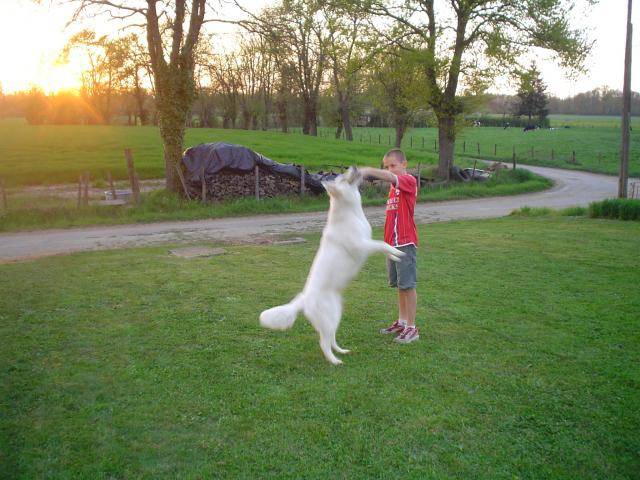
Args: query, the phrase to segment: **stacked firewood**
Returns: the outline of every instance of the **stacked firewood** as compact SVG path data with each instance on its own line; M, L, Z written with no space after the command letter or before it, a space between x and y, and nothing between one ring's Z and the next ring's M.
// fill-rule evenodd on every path
M206 200L212 200L216 201L246 197L256 197L256 169L249 171L224 169L213 175L205 175ZM301 191L300 179L288 175L275 173L259 166L258 181L258 188L259 198L292 195L299 195ZM203 198L202 183L198 181L191 181L188 186L190 198ZM304 193L311 193L307 188Z

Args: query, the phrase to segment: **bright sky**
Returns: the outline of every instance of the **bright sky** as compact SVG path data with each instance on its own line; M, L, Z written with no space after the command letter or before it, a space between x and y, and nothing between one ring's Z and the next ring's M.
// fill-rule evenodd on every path
M0 0L2 11L0 18L0 83L5 93L28 89L33 85L41 87L47 92L54 92L63 89L76 89L79 85L80 72L84 69L80 57L72 57L69 64L61 65L56 61L68 38L82 27L75 25L64 28L73 10L71 6L58 3L53 6L46 0L39 4L31 0ZM584 15L577 13L576 25L591 27L596 44L593 52L587 62L588 73L576 79L567 79L559 68L551 62L539 58L538 63L550 94L562 97L573 95L605 85L618 90L622 89L627 0L601 0L600 4ZM632 21L635 26L633 45L632 89L640 92L640 5L635 5ZM102 16L95 26L85 22L84 27L92 27L98 30L116 30L120 26L115 22L109 22ZM244 4L252 7L265 4L267 0L255 0ZM512 88L505 82L497 82L505 88L504 93L513 93Z

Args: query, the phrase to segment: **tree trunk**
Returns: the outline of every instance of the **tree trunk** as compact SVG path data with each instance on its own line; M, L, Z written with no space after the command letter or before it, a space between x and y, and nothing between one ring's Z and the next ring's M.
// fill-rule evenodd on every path
M438 169L438 176L448 181L450 177L450 171L453 164L453 157L455 142L455 118L452 116L444 116L438 119L439 160Z
M276 103L276 107L278 119L281 129L282 133L288 133L288 114L287 105L285 100L277 100Z
M181 191L181 186L179 178L175 167L180 168L182 160L182 156L184 137L184 121L179 121L169 126L166 121L161 121L161 136L163 140L163 148L165 167L166 188L171 191L176 192Z
M241 127L245 130L247 130L250 128L251 124L251 113L247 110L243 110L242 114L243 118L243 127Z
M303 133L307 135L317 136L317 107L314 100L305 100L304 107L304 116Z
M338 123L340 124L338 125L335 133L335 139L340 139L342 134L343 127L342 123Z
M350 111L348 99L341 95L340 102L341 103L340 110L342 124L345 131L345 136L347 141L353 141L353 134L351 125L350 120Z
M396 118L395 125L396 134L395 139L395 148L401 148L401 143L405 133L406 129L407 123L406 119L402 118Z

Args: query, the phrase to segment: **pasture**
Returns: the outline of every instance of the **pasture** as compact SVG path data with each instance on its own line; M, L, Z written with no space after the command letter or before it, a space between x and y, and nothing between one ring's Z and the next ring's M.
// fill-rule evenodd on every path
M582 126L566 128L546 129L524 132L522 128L478 127L467 127L460 130L457 137L455 148L455 156L458 163L475 158L512 162L514 150L518 163L588 171L613 175L617 175L619 171L621 135L620 129L607 124L596 126ZM438 132L436 128L413 128L408 131L403 139L402 146L410 157L419 153L428 153L437 155L437 144ZM355 143L372 144L381 143L388 147L394 140L395 132L390 128L357 128L353 130ZM631 137L629 172L631 176L640 176L640 121L635 121ZM322 128L321 135L332 138L335 129Z
M166 247L84 253L0 266L0 334L5 341L0 354L0 476L4 478L374 478L634 478L640 470L640 364L638 258L639 223L564 217L508 218L478 222L454 222L420 227L418 306L421 340L404 347L376 333L394 317L396 292L386 287L383 257L372 257L347 292L338 342L352 351L338 369L321 358L315 331L301 318L290 332L261 330L257 320L260 310L288 300L301 288L319 239L311 234L303 245L271 246L224 246L228 254L206 259L183 259L170 256Z
M164 167L161 140L158 127L97 126L29 126L18 120L0 122L0 173L8 186L40 185L77 182L78 176L82 171L89 170L93 180L106 180L106 172L111 171L115 179L127 179L123 149L131 147L137 172L141 179L164 178ZM350 144L337 140L271 132L215 129L187 129L185 147L205 143L222 141L244 145L278 162L302 164L311 171L334 169L339 171L339 167L355 164L379 165L387 147L382 145ZM437 163L436 156L429 152L416 152L411 155L411 165Z
M93 183L104 185L107 170L117 179L127 179L123 152L124 148L132 148L137 171L141 179L161 178L165 175L160 137L157 127L95 126L27 126L22 119L0 120L0 175L9 187L77 182L79 173L89 169ZM585 170L617 175L619 166L620 130L609 125L526 132L516 128L468 127L461 130L456 143L456 164L470 166L475 158L511 161L514 147L518 162L547 166ZM185 147L207 142L223 141L245 145L278 162L303 164L309 171L328 170L355 164L378 166L383 155L390 147L393 136L393 129L356 128L354 143L333 139L334 128L322 127L318 138L299 135L299 128L290 133L213 129L187 129ZM412 167L419 163L434 166L437 162L436 128L408 130L403 143ZM634 116L631 143L630 175L640 176L640 122ZM572 164L572 151L576 151L576 163Z

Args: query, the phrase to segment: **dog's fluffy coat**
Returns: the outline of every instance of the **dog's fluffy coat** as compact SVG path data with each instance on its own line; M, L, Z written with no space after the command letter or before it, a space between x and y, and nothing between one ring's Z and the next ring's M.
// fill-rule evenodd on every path
M304 289L289 303L263 311L260 316L260 322L262 326L274 329L289 329L293 324L298 314L301 310L319 334L320 340L320 347L327 360L336 365L342 363L334 354L332 349L339 353L349 353L337 345L335 336L342 314L342 292L357 274L369 255L376 252L383 252L396 262L405 254L384 242L371 239L371 227L363 212L358 187L362 180L362 176L356 168L352 167L343 175L338 176L335 181L322 183L330 196L330 205L327 223L323 231L319 248L312 265Z

